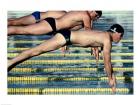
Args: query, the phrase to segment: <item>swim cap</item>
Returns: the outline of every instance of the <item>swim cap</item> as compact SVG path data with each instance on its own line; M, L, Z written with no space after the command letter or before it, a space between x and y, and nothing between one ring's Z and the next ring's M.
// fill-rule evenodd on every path
M102 11L95 11L99 16L100 18L102 15Z
M118 24L113 24L108 31L111 32L116 32L121 33L121 36L123 36L124 32L124 30L122 26Z

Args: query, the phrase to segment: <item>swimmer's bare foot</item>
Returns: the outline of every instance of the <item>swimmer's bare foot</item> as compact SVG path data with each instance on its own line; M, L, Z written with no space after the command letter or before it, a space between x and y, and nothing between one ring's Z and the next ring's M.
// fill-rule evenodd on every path
M7 65L8 72L11 70L10 67L12 65L10 61L11 60L8 60Z
M9 68L11 64L10 60L8 60L7 64L8 68Z
M109 80L109 84L112 90L113 94L117 93L116 92L116 79L113 73L111 80L110 78Z

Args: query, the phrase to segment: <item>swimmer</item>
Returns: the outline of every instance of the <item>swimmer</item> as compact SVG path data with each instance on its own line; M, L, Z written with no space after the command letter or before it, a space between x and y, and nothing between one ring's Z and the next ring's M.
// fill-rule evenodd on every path
M37 23L42 20L43 20L48 17L59 18L68 12L64 11L50 11L42 12L36 11L34 12L33 13L26 16L21 17L17 18L12 18L8 19L8 26L20 26L29 25Z
M11 35L18 35L16 34L25 35L37 35L48 34L48 33L57 31L63 29L65 29L78 30L82 28L89 30L93 29L92 28L92 24L94 20L96 20L101 17L102 13L102 11L71 11L69 12L68 12L62 16L60 17L55 17L51 16L44 19L40 21L35 24L33 24L25 26L8 26L8 33L9 37ZM35 18L33 22L36 22ZM33 18L33 15L32 16Z
M64 46L67 45L73 45L83 47L103 47L103 56L105 69L108 77L110 87L112 88L113 93L115 93L116 89L116 82L115 75L114 75L111 63L111 54L112 42L116 42L116 43L120 41L123 36L124 32L124 30L122 26L118 24L115 24L111 26L109 30L105 31L93 30L87 30L71 31L67 29L59 30L52 38L47 40L41 44L35 47L28 50L23 51L23 52L14 58L8 61L8 71L10 71L12 67L13 67L18 64L32 57L40 55L40 54L48 52L59 49L59 48Z

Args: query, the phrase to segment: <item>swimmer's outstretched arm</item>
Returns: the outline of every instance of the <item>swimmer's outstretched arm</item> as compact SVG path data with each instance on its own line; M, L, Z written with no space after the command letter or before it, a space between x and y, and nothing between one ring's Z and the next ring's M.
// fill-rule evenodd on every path
M116 91L116 81L113 71L111 63L111 50L110 52L111 48L111 43L110 42L106 42L106 44L105 44L103 49L104 61L105 69L109 80L109 84L112 89L112 92L115 93Z
M16 65L32 57L37 56L43 53L55 50L63 46L66 42L63 36L59 34L56 34L54 37L35 47L28 50L23 51L23 52L11 60L8 61L8 70L9 72L11 68Z

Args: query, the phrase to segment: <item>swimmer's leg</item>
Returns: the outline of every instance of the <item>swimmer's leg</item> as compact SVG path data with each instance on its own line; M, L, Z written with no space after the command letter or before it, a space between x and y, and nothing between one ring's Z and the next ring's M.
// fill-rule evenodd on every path
M43 20L39 22L38 23L26 26L9 26L8 29L8 35L15 35L19 34L23 35L27 34L25 35L35 35L46 34L53 31L53 30L49 23L44 20Z
M18 18L14 19L12 18L13 19L8 19L8 26L16 26L14 25L18 26L23 25L28 25L36 23L36 20L32 14Z
M35 11L37 12L33 12L32 14L18 18L12 18L8 19L8 26L15 26L28 25L36 23L46 18L47 18L47 12L43 12Z
M23 52L14 58L8 61L8 71L10 71L12 67L28 59L32 57L37 56L43 53L55 50L65 45L66 43L66 41L64 37L59 33L57 34L52 38L37 46L28 50L23 51Z

